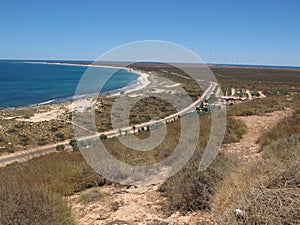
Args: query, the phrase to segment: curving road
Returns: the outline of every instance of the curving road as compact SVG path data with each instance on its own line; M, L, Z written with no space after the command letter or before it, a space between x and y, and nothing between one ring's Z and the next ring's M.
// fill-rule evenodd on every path
M13 153L8 155L0 156L0 167L3 167L7 165L11 164L15 162L24 162L34 157L36 157L56 151L56 145L63 145L68 146L69 140L49 145L42 146L30 149L25 151ZM155 121L151 121L135 125L136 129L147 128L145 127L160 123L165 123L172 120L187 114L195 110L195 107L200 105L202 102L210 97L217 85L217 83L211 82L209 86L199 99L184 109L171 115L159 120ZM120 129L99 133L98 132L94 134L78 139L81 140L86 140L94 138L98 138L100 134L105 134L109 138L120 135L120 130L124 133L124 132L128 133L133 132L132 127L128 126Z

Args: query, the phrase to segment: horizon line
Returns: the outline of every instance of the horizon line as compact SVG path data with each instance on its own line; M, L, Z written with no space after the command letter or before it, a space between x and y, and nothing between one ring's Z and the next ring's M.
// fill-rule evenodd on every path
M214 66L214 65L219 66L239 66L262 67L274 67L293 68L300 68L300 65L285 65L271 64L267 64L241 63L227 63L209 62L205 62L204 60L203 64ZM97 62L96 60L86 59L24 59L6 58L0 58L0 61L42 61L48 62L46 61L65 62ZM113 62L115 63L122 62L124 63L126 61L102 61L103 62ZM179 64L196 64L192 62L184 62L180 63L176 62ZM150 62L152 61L146 63L154 63L152 64L159 63L160 62ZM98 61L98 62L102 62L100 61ZM171 63L173 62L168 62Z

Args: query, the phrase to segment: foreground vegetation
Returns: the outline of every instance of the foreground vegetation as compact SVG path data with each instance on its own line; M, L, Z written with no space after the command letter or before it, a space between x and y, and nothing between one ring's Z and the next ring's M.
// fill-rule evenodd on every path
M94 185L100 184L104 181L88 167L82 158L79 152L73 153L60 152L60 153L43 156L22 164L14 164L0 170L0 224L61 224L70 225L76 223L71 215L70 208L62 197Z
M292 116L283 120L270 130L263 134L258 141L260 146L261 158L252 163L239 165L236 170L226 176L214 197L212 205L216 217L219 224L298 224L300 220L300 137L299 133L300 123L300 117L299 96L294 96L291 106L295 110ZM234 213L237 208L241 210L239 214Z
M110 182L94 172L86 163L78 151L70 153L61 150L60 152L36 158L22 164L15 163L0 170L0 224L16 224L20 221L25 221L21 224L32 224L31 221L37 221L33 224L74 224L69 207L64 199L65 197L91 187L101 186ZM118 140L112 139L105 141L107 147L116 158L120 158L123 161L135 165L145 165L165 159L172 151L174 143L174 139L178 134L179 122L177 121L168 124L168 135L161 145L155 149L149 152L139 152L124 148ZM182 190L180 187L187 174L195 176L189 172L193 171L197 160L201 153L200 147L205 145L208 139L210 123L209 115L199 117L202 126L200 141L195 156L192 160L186 167L180 176L174 176L173 191L174 196L181 196ZM206 175L197 172L198 176L210 177L218 181L220 177L214 175L223 171L223 163L231 165L231 162L224 156L220 156L215 163L215 169L208 170ZM239 121L232 124L227 135L232 136L232 132L239 130L238 127L242 127ZM146 138L149 133L145 131L137 134L139 138ZM169 206L170 212L176 208L182 208L175 204ZM178 204L182 204L188 199L178 199ZM205 190L206 183L202 183L202 189L197 189L198 191ZM232 125L237 127L237 129L233 129ZM218 172L214 171L218 166ZM169 193L166 189L164 192Z

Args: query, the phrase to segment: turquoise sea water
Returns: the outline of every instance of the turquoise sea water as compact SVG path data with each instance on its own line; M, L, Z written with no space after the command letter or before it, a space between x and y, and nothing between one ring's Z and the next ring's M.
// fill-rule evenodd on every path
M77 98L99 94L102 95L110 92L119 91L123 88L137 84L138 75L122 69L121 70L117 69L98 67L77 66L46 64L36 64L31 62L0 60L0 108L27 106L32 105L54 103L63 102ZM77 86L82 76L88 70L89 75L88 79L85 79L80 89L80 92L75 94ZM100 85L104 87L100 91L99 89Z

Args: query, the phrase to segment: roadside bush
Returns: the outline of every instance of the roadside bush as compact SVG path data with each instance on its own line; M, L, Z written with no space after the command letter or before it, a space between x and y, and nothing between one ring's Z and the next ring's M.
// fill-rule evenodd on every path
M78 141L76 139L72 139L69 143L70 146L71 144L71 146L74 151L78 151L79 149L78 145Z
M65 147L64 145L56 145L56 151L63 151Z
M101 134L99 138L100 138L100 140L104 141L108 138L107 137L105 134Z
M4 148L5 151L9 153L14 153L15 151L15 150L9 147Z

